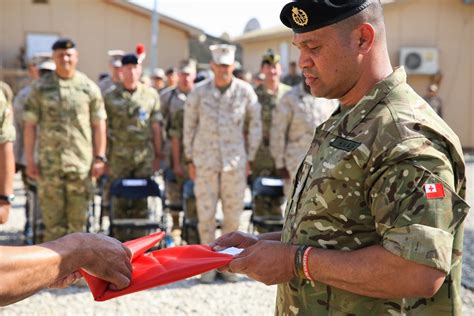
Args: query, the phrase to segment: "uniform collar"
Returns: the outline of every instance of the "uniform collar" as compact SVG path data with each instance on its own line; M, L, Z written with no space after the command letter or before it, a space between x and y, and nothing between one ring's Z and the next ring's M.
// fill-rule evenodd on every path
M142 92L143 86L144 85L139 82L135 91L131 92L126 89L123 84L124 83L120 83L120 86L121 94L125 96L126 95L130 96L135 95L137 95Z
M342 116L339 123L333 125L328 128L328 132L337 129L337 134L344 136L357 136L355 135L351 135L352 130L363 120L367 117L367 116L380 102L384 98L399 85L406 83L406 73L403 67L398 67L388 77L380 81L352 108L345 110L341 108L340 112Z

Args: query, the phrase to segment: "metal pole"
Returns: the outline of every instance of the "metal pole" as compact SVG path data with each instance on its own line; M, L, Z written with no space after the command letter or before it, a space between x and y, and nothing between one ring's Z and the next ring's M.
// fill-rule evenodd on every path
M153 69L157 67L158 63L158 45L159 23L158 4L158 0L154 0L153 10L152 15L152 21L151 40L150 61L150 74L153 70Z

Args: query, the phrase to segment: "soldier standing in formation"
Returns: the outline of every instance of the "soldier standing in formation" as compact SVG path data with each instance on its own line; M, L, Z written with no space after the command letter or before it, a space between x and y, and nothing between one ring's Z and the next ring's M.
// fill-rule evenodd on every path
M158 93L160 93L165 89L166 85L165 78L166 78L164 70L160 68L155 68L152 73L151 76L151 86L156 89Z
M317 126L326 121L335 110L337 106L337 101L318 98L311 95L309 87L303 82L294 87L281 98L273 114L272 119L270 142L270 147L271 153L275 161L277 172L285 181L285 195L289 198L292 179L296 176L297 169L308 149L313 138L314 130Z
M80 278L79 269L83 269L96 276L112 283L112 289L123 289L130 284L132 269L130 262L131 254L130 250L112 238L96 234L75 233L64 237L56 241L34 246L19 247L7 246L0 246L0 270L3 280L0 284L0 305L4 306L21 300L45 288L62 288L71 284ZM0 223L4 223L14 198L13 191L13 179L15 167L13 148L13 143L15 139L15 129L13 125L13 111L4 94L0 90ZM93 247L84 247L84 245L93 245Z
M466 187L465 166L460 142L454 132L406 82L406 74L403 68L392 69L388 53L382 5L380 1L354 0L345 2L296 0L283 7L280 17L283 23L294 30L293 42L300 51L299 65L314 96L340 100L340 109L316 129L312 143L297 172L291 198L287 204L284 231L256 236L240 233L223 236L216 244L222 247L232 246L246 249L229 264L230 271L244 273L266 284L277 284L276 315L332 315L339 314L372 315L461 315L461 280L463 237L463 226L469 207L465 201Z
M123 78L123 82L117 85L104 96L106 110L108 117L108 149L110 182L120 178L149 178L160 168L161 144L161 127L162 117L160 111L160 103L158 94L155 89L146 86L140 82L142 67L135 54L127 54L121 59ZM127 200L115 198L111 201L116 218L148 218L147 200ZM119 230L113 233L118 239L123 241L142 236L147 233L136 229L131 232Z
M177 68L171 67L165 72L166 78L166 88L172 88L176 87L178 80Z
M287 85L291 86L295 86L301 83L302 81L302 77L299 73L298 75L298 70L296 62L293 61L289 63L288 74L284 76L282 82Z
M183 135L184 115L184 109L186 100L188 95L193 88L196 75L196 62L192 60L182 62L178 71L178 82L176 88L167 89L160 95L161 103L161 111L165 121L167 142L169 142L171 148L167 158L169 167L165 180L167 198L170 204L175 205L181 205L183 201L182 199L183 185L189 178L185 166L182 139ZM179 212L172 212L173 224L173 228L172 233L176 244L180 244L179 237L181 233L179 222ZM194 201L189 201L186 215L188 219L195 219L197 216ZM198 243L195 237L193 240L188 240L189 243Z
M121 60L124 54L124 52L120 50L108 50L109 62L109 66L110 74L103 79L99 81L98 85L101 91L102 95L105 95L114 85L119 84L122 80L122 67Z
M38 182L39 201L42 212L45 229L44 240L49 241L73 232L82 232L86 223L86 217L92 186L91 176L95 179L103 173L104 167L106 142L105 125L106 114L101 94L96 84L76 69L78 54L74 43L69 39L60 39L52 45L54 63L56 64L55 72L44 76L34 83L26 104L24 116L24 147L27 175ZM34 159L34 150L38 135L39 143L39 166Z
M292 88L284 84L280 83L281 70L280 57L271 50L268 50L262 59L260 72L265 76L264 82L255 89L261 108L262 132L262 140L257 151L255 158L251 166L252 178L254 180L258 177L274 177L278 176L274 160L271 155L270 148L271 127L272 115L279 101L283 95ZM285 200L281 197L255 196L253 203L253 211L255 216L265 217L282 218L282 213L281 206ZM264 232L263 228L257 227L258 232Z
M223 234L238 229L240 217L244 207L244 195L246 187L246 167L254 158L261 140L261 129L260 106L256 95L251 86L247 83L232 76L234 66L235 46L227 45L210 45L212 56L211 67L215 75L214 78L200 82L188 96L184 117L184 148L190 177L195 180L195 188L198 216L198 229L201 243L205 244L214 241L216 224L215 217L218 199L221 198L224 217L222 227ZM215 270L201 276L201 281L205 283L213 282L216 275ZM244 122L248 119L248 134L246 143L244 135ZM235 275L227 274L223 276L229 281L235 281Z
M26 161L24 155L24 136L23 138L24 125L23 118L25 106L28 98L31 91L33 82L43 76L54 71L55 69L55 64L51 59L51 55L42 54L34 57L28 62L28 70L30 79L32 82L21 89L15 97L13 102L14 116L14 122L16 133L16 139L14 145L16 167L16 171L21 173L24 188L27 188L32 183L26 174ZM30 208L29 210L30 203L25 203L25 214L26 219L24 232L27 236L30 227L29 216ZM37 160L37 144L34 151L34 159Z

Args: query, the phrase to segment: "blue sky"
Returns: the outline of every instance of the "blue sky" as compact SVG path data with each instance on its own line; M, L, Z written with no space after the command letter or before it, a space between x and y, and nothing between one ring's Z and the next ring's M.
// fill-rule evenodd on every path
M251 18L257 18L263 28L275 26L280 24L279 15L281 8L290 0L241 0L239 1L231 0L158 0L158 11L179 20L200 28L211 35L218 36L225 32L233 36L241 35L246 24ZM149 8L153 8L153 0L131 0L131 2L137 3Z

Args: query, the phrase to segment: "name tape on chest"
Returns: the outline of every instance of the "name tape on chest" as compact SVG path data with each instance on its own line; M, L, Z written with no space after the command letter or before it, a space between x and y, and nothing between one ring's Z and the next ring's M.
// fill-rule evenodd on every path
M426 198L429 199L437 199L444 198L445 194L444 188L442 184L443 183L425 183L423 187L425 192Z
M360 146L361 144L362 143L346 139L338 136L336 139L331 142L330 141L330 146L338 149L343 150L347 152L350 152L354 150Z

